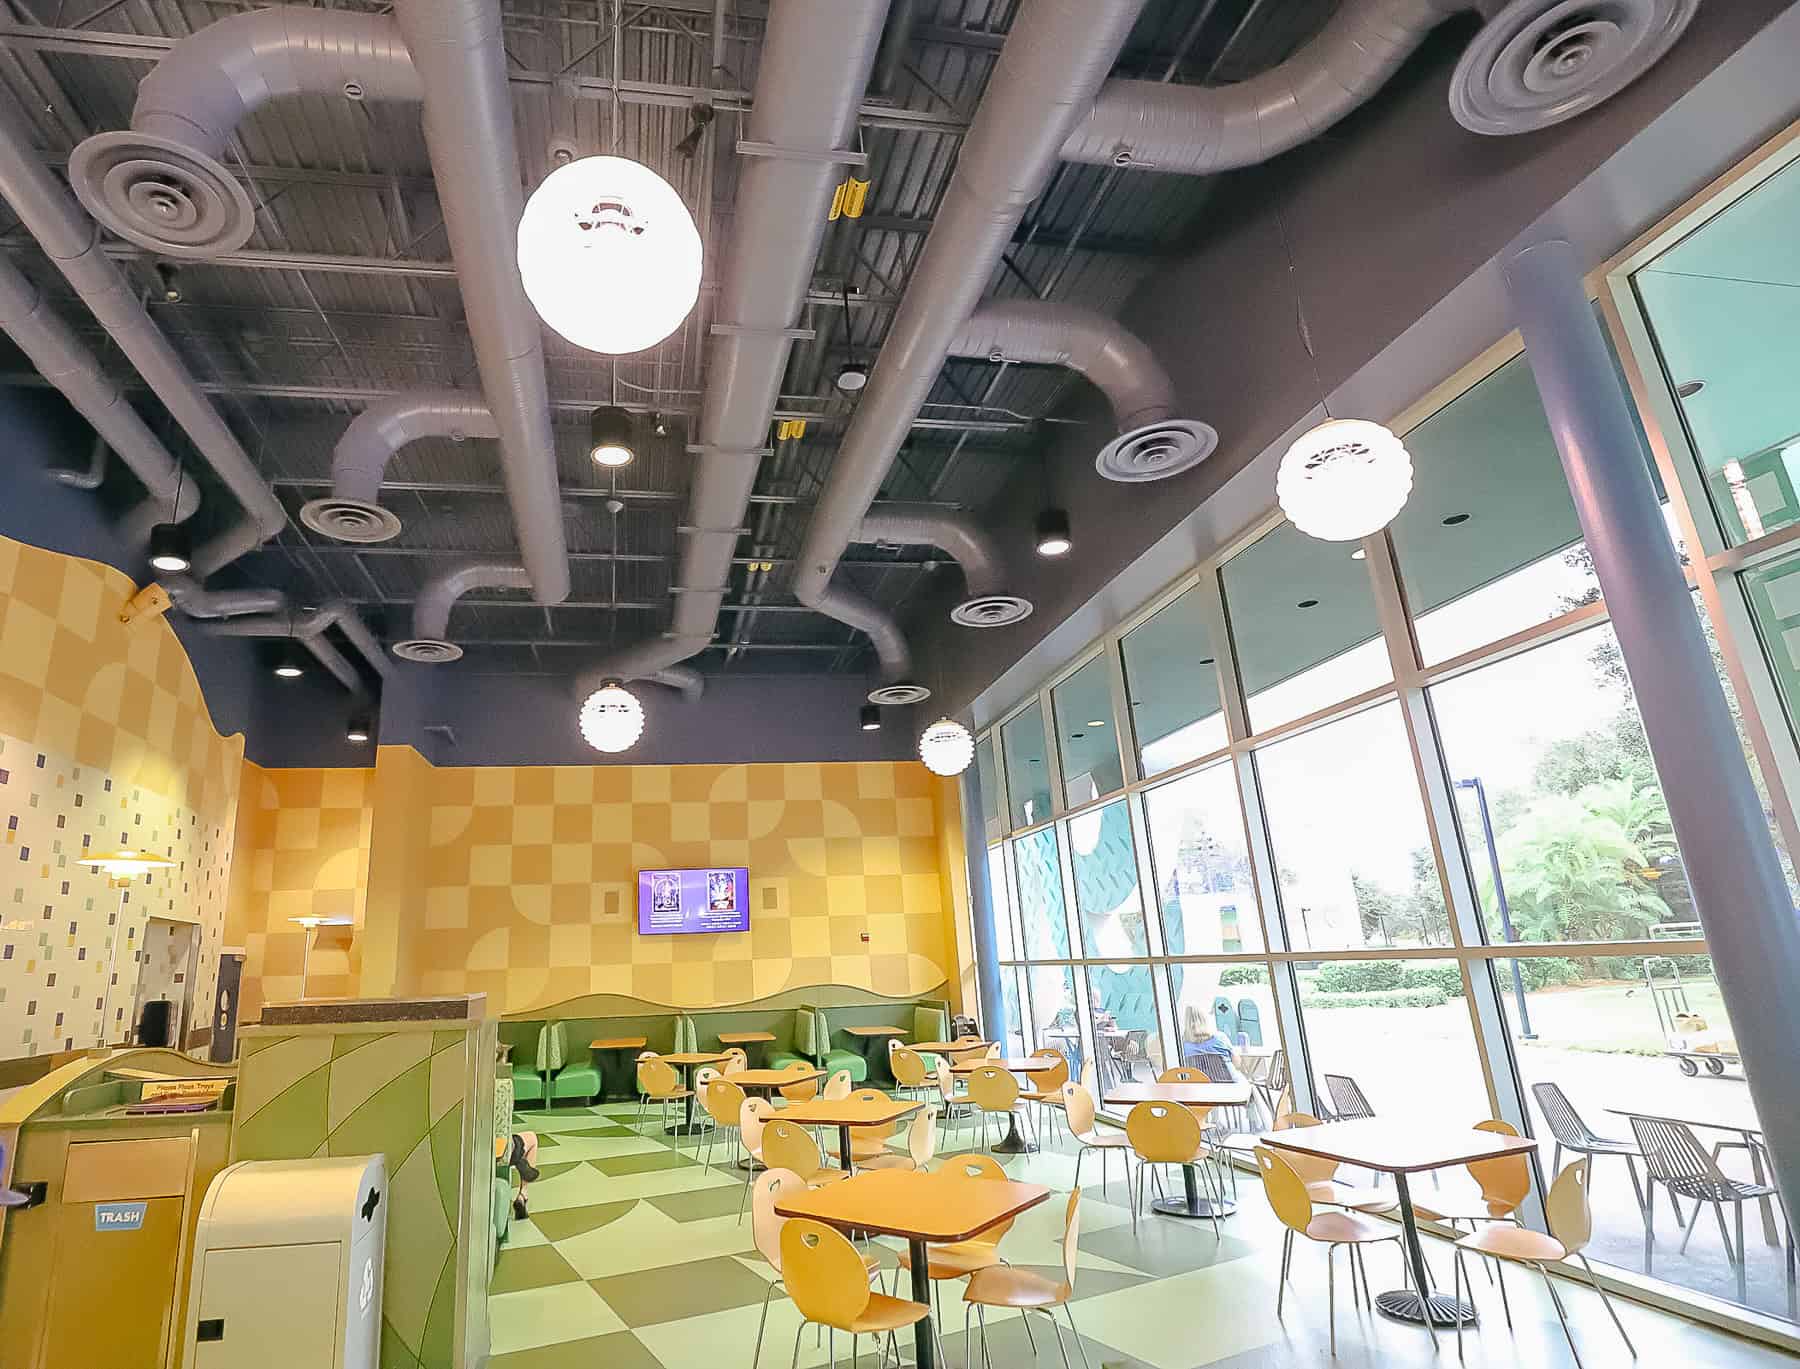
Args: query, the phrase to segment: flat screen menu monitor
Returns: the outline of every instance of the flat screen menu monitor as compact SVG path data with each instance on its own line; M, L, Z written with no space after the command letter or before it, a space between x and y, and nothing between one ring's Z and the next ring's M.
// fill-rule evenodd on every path
M749 930L748 869L741 866L670 870L640 870L638 877L638 929L641 934L671 934L741 932Z

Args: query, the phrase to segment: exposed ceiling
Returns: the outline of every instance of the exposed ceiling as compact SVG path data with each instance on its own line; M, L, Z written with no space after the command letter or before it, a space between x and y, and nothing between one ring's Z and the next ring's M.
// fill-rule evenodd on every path
M158 264L133 246L110 244L161 325L282 498L292 520L286 532L238 565L246 582L281 588L302 603L340 597L358 606L384 644L410 636L411 602L420 585L462 558L517 554L493 441L425 440L401 450L382 496L405 522L399 538L373 547L329 542L299 523L299 506L329 488L332 444L368 399L422 386L476 386L477 377L416 106L305 98L273 102L242 125L231 153L258 205L256 234L242 252L178 268L179 302L166 301ZM776 418L806 418L805 436L781 442L761 469L717 642L692 662L702 670L771 673L863 670L867 644L845 627L802 608L790 593L789 567L852 405L830 382L844 360L876 352L927 232L1018 0L921 0L897 62L880 68L861 121L873 185L864 215L827 232L805 323L819 338L796 349ZM661 345L615 363L544 332L574 592L550 609L509 591L479 590L458 604L450 633L468 652L461 670L570 674L603 649L657 632L666 621L691 459L684 452L703 383L712 297L705 288L689 322ZM505 0L505 29L519 150L528 189L550 171L553 143L632 157L663 173L689 202L713 261L731 233L739 117L755 79L766 5L753 0ZM89 133L128 126L137 80L180 37L253 5L235 0L10 0L0 21L0 86L36 129L46 162L58 169ZM1115 311L1156 260L1197 233L1213 183L1064 163L1027 216L987 294L1049 298ZM994 498L1013 463L1030 458L1074 378L1061 370L957 359L946 366L883 497L979 508ZM1324 22L1333 0L1150 0L1118 67L1121 74L1194 83L1235 82L1277 63ZM842 577L891 612L900 612L931 573L958 573L932 548L855 547ZM586 411L610 400L645 414L640 458L617 476L621 515L605 511L614 484L583 455ZM123 382L137 378L9 212L0 242ZM678 151L701 101L722 111L690 158ZM143 411L174 452L192 451L145 395ZM230 497L211 487L202 521L231 513ZM8 348L0 373L29 382L29 366ZM385 12L374 0L346 0L331 8Z

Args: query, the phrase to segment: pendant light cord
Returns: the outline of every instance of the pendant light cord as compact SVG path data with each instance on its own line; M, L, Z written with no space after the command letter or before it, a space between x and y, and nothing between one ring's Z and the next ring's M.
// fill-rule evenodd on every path
M1296 260L1282 208L1277 200L1275 211L1278 233L1285 257L1291 294L1293 298L1297 331L1308 358L1314 381L1315 389L1319 395L1319 404L1328 420L1333 418L1318 364L1318 360L1298 281Z

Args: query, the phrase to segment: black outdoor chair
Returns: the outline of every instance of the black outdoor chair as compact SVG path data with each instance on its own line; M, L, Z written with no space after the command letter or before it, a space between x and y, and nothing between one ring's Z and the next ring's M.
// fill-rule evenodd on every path
M1343 1075L1325 1073L1322 1077L1331 1098L1333 1119L1341 1121L1376 1117L1375 1110L1353 1078Z
M1735 1274L1737 1302L1747 1301L1747 1273L1743 1209L1744 1203L1778 1195L1771 1185L1747 1183L1728 1178L1688 1126L1671 1120L1634 1116L1629 1119L1650 1179L1645 1212L1644 1273L1652 1273L1654 1195L1657 1183L1667 1187L1672 1197L1677 1194L1695 1200L1696 1206L1677 1254L1683 1254L1699 1222L1701 1203L1712 1205L1726 1253ZM1789 1290L1794 1284L1794 1253L1791 1229L1785 1244ZM1728 1203L1734 1207L1736 1240L1728 1233L1723 1208Z
M1225 1056L1209 1052L1200 1052L1191 1057L1193 1064L1205 1074L1209 1081L1217 1083L1231 1083L1236 1081L1229 1061Z
M1619 1156L1626 1162L1640 1214L1646 1211L1644 1191L1637 1172L1636 1161L1642 1153L1634 1141L1604 1137L1594 1132L1577 1112L1558 1084L1551 1082L1539 1082L1530 1087L1555 1138L1553 1172L1561 1173L1564 1150L1588 1156ZM1680 1214L1678 1205L1675 1214L1679 1226Z

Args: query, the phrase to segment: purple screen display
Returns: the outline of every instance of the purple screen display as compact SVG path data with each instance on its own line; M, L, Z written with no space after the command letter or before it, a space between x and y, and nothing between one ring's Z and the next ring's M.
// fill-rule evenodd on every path
M747 867L724 867L677 870L642 870L638 877L638 929L641 934L663 934L741 932L749 930L748 877Z

